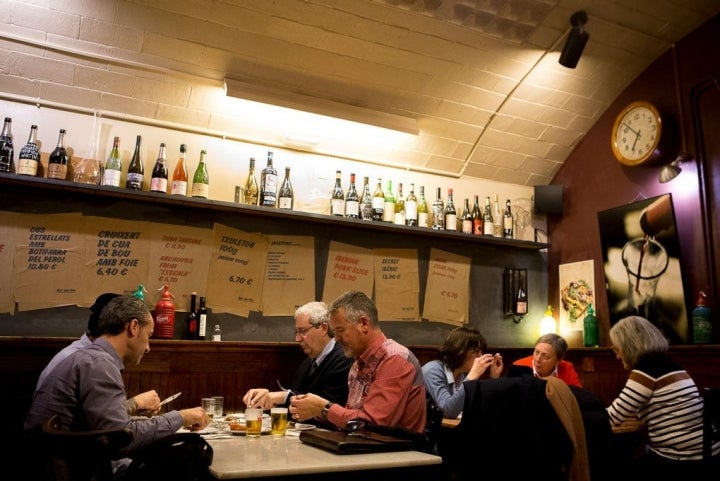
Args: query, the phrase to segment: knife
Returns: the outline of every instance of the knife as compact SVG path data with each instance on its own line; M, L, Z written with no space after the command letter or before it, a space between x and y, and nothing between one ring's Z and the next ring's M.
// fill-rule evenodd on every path
M174 400L180 396L182 392L178 392L178 393L172 395L161 401L160 406L162 406Z

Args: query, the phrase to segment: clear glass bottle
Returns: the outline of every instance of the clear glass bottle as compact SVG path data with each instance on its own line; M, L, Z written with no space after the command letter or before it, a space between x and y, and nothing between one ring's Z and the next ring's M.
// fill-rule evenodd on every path
M126 188L128 189L142 191L143 189L144 175L144 166L140 158L141 140L141 136L137 134L134 152L129 165L126 180Z
M219 324L215 324L213 332L212 341L217 342L221 341L222 340L222 336L221 329Z
M398 183L398 189L396 198L395 203L395 209L393 221L394 225L405 225L405 200L403 196L402 183Z
M426 228L429 227L429 219L428 208L426 199L425 195L424 186L419 186L419 198L417 206L417 214L418 226Z
M21 149L18 156L17 173L23 175L36 176L40 159L40 152L37 143L37 139L38 129L37 125L32 125L30 131L29 137L27 142Z
M499 206L498 195L494 193L492 208L493 217L494 221L493 226L493 237L503 237L503 231L502 214Z
M472 234L473 232L473 219L471 211L469 205L469 199L465 197L464 202L463 210L461 216L461 230L463 233Z
M269 207L276 207L277 197L277 183L278 185L277 176L278 178L277 172L273 165L273 152L269 150L267 158L267 166L262 170L261 175L260 192L259 205Z
M441 197L441 189L439 186L436 190L436 198L432 206L432 229L437 230L444 230L445 226L444 221L445 221L444 210L444 204Z
M490 196L486 196L484 209L483 214L483 235L494 236L494 222L490 200Z
M187 196L188 174L186 164L186 153L187 149L186 144L181 144L179 157L174 170L173 173L171 188L171 195L176 195Z
M506 199L506 204L505 211L503 217L503 237L507 239L513 239L513 221L514 221L511 209L511 203L510 199Z
M392 180L387 180L387 186L384 197L383 222L393 223L395 214L395 200L394 195L392 191Z
M344 194L341 183L341 171L337 169L335 183L331 193L330 214L337 216L344 216L345 212L345 199Z
M384 194L382 188L382 182L381 178L378 178L376 188L373 194L372 201L372 220L377 222L383 221L384 215Z
M48 162L48 173L47 177L50 179L66 180L68 171L69 157L65 148L65 143L66 129L60 129L59 133L58 142L55 148L50 155Z
M13 138L11 130L12 121L12 117L5 117L2 132L0 135L0 172L8 173L12 173L14 168L14 155Z
M370 190L369 183L369 177L365 176L363 179L363 189L359 207L360 215L363 220L372 220L372 194Z
M479 196L476 194L474 197L474 203L472 213L472 225L473 223L472 231L474 235L483 235L483 223L482 214L480 210L479 203Z
M414 185L412 182L410 185L410 190L405 201L405 224L408 226L417 226L418 222L418 207L417 198L414 191Z
M450 231L457 231L457 213L456 209L454 205L453 196L453 189L448 189L448 197L447 204L445 209L444 216L445 230Z
M290 167L286 165L284 179L278 194L278 208L292 210L294 203L294 193L290 179Z
M115 136L113 140L113 145L106 161L101 184L106 186L119 187L120 185L122 170L122 162L119 153L119 137Z
M248 174L243 191L244 195L244 203L247 205L258 205L258 201L259 191L257 180L255 174L255 158L250 158L249 163L249 169Z
M349 218L358 218L360 214L359 211L359 197L356 188L355 177L355 173L350 173L350 185L345 200L345 216Z
M152 172L150 188L150 192L167 193L168 175L168 171L166 159L166 143L160 143L158 155Z
M193 181L191 193L192 197L208 199L209 193L209 177L206 158L206 150L202 149L200 153L200 160L193 177Z

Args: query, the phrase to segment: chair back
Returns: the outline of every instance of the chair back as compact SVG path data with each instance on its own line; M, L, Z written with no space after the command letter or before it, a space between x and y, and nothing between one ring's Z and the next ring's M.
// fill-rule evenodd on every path
M703 461L710 462L713 452L713 446L720 443L720 388L714 388L704 387L701 392L704 404L703 413Z

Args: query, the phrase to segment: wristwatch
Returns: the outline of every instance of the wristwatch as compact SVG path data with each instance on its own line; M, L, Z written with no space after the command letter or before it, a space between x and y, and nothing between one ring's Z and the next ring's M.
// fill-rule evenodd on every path
M327 402L323 408L320 416L322 419L326 419L328 414L329 410L333 404L336 404L333 402Z

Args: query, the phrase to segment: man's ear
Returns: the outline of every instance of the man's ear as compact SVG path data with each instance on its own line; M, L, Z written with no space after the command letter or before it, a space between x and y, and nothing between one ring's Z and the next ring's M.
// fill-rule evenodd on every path
M128 337L137 337L139 334L140 327L139 322L138 320L134 318L127 325L126 332L127 330Z

